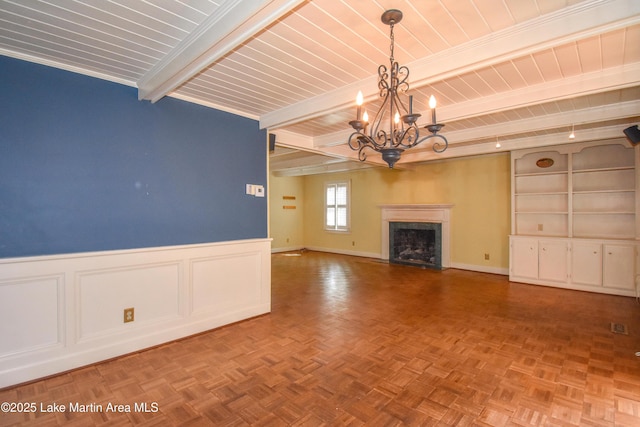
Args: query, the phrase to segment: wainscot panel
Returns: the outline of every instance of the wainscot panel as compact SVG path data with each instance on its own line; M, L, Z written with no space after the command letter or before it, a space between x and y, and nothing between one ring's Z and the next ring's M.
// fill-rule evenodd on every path
M21 280L0 280L0 287L0 359L13 355L55 346L62 344L63 336L64 278L59 274L46 277L25 277Z
M269 312L271 308L271 277L270 238L217 243L63 255L0 259L0 378L0 388L47 376L136 351ZM134 308L134 321L124 323L124 309Z

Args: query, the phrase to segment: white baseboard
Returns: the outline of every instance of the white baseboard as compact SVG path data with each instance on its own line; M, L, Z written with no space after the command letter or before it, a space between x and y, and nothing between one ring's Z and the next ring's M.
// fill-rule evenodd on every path
M304 249L304 247L298 246L289 246L291 247L287 247L273 248L271 249L271 253L277 253L288 252L299 251Z
M509 271L508 268L492 267L483 266L459 263L452 262L449 268L454 268L464 270L474 271L493 274L504 275L509 275ZM323 252L333 253L345 255L364 257L378 259L382 259L382 255L379 253L372 253L368 252L344 250L332 248L327 248L310 246L305 248L309 250Z
M271 263L269 238L218 243L104 252L5 259L0 260L0 380L0 388L51 375L167 342L269 312L271 305ZM124 323L124 308L135 309L134 322Z
M373 253L360 251L344 250L332 248L325 248L312 246L308 246L304 248L313 251L335 253L345 255L372 258L381 259L381 253Z
M450 268L454 268L464 270L501 275L509 276L509 269L507 268L493 267L473 265L468 264L456 263L451 263Z

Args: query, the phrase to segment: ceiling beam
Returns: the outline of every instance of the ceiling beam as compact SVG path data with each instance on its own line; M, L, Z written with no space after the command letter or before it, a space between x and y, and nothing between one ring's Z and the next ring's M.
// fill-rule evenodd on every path
M459 120L541 104L606 92L637 86L640 81L640 62L628 65L608 68L603 70L521 88L503 93L499 93L438 108L438 117L446 123Z
M155 102L162 98L210 65L230 52L301 3L304 0L227 0L218 8L168 54L139 79L137 83L139 91L138 99Z
M451 144L444 153L436 153L431 150L431 144L427 142L403 153L401 162L396 165L396 169L410 168L412 163L436 160L440 159L508 151L515 149L530 148L538 145L545 146L587 141L622 138L622 126L612 126L601 128L589 128L576 130L576 139L568 140L568 132L556 132L542 135L538 132L566 127L586 125L619 119L636 120L640 111L640 99L615 104L595 106L564 113L549 114L543 117L515 120L508 122L476 127L469 130L450 131L446 135ZM321 138L326 141L338 140L339 142L307 151L339 158L359 163L356 152L348 148L345 141L351 131L345 130ZM339 170L352 170L352 166L335 166L335 171L324 166L312 167L286 165L288 170L283 175L300 175L333 172ZM368 150L367 167L376 166L387 166L375 152ZM502 146L498 151L495 147L497 136ZM294 134L288 134L287 138L292 141L298 140ZM317 138L312 142L306 137L307 144L317 144ZM529 133L539 133L535 136L521 136ZM484 139L492 139L486 142L478 142Z
M604 92L619 90L638 85L640 78L640 64L632 64L627 66L613 67L600 71L567 78L560 81L556 81L525 87L505 93L500 93L439 108L438 113L439 121L446 123L508 111L516 109ZM316 137L313 141L313 146L320 149L334 145L343 145L353 130L344 126L346 130ZM630 113L625 108L624 112L614 106L599 106L595 110L601 114L608 115L610 119L623 118L636 115L639 107L635 104L636 113ZM546 117L537 121L531 120L524 123L518 123L519 132L508 132L517 133L532 131L541 126L541 120L548 126L551 122ZM591 120L579 119L584 116L582 110L571 113L575 117L571 122L575 124ZM449 139L451 133L444 129L443 133ZM425 117L429 117L430 111L420 112ZM493 135L499 135L503 132L494 131ZM610 114L619 114L617 117ZM476 133L475 139L479 138Z
M480 38L452 49L406 64L411 70L413 88L433 83L444 78L465 73L516 58L525 54L564 44L588 35L600 34L628 25L640 23L640 2L632 0L587 0L561 10ZM375 99L378 95L377 90L377 76L373 75L367 78L315 97L260 116L260 127L274 129L314 118L327 113L340 110L354 104L354 94L365 87L370 92L365 94L365 100Z
M501 147L497 149L495 141L473 144L454 146L450 146L444 153L436 153L429 149L416 151L414 150L403 153L402 158L398 163L404 162L411 163L423 162L453 158L497 153L529 148L549 147L574 143L597 141L617 140L628 144L623 134L623 127L617 126L610 126L608 127L600 127L577 132L575 139L569 140L566 133L555 133L542 136L525 136L512 138L500 141Z

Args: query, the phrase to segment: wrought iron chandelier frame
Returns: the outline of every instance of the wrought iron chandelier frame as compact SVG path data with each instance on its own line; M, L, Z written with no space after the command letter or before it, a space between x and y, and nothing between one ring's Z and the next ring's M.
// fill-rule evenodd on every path
M431 97L430 104L432 112L432 123L423 127L431 133L421 138L420 129L416 122L422 115L413 111L413 96L409 96L409 103L408 108L402 100L400 94L406 95L409 89L409 69L405 66L400 66L394 57L394 25L402 20L402 11L391 9L384 12L381 18L383 23L390 26L390 50L389 67L383 64L378 67L378 83L379 95L383 101L370 126L365 113L363 118L361 104L357 109L357 119L349 122L355 131L349 136L348 145L353 150L357 150L359 160L364 161L367 157L366 149L371 149L382 154L383 160L392 168L399 159L403 151L432 138L437 138L441 140L433 143L433 150L438 153L444 152L448 146L448 142L445 136L438 134L445 125L436 123L435 104L435 98ZM384 129L388 122L389 130Z

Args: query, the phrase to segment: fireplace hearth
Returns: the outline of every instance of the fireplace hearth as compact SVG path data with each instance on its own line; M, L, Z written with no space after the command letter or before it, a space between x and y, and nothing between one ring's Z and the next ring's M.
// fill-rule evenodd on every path
M442 269L442 224L438 223L412 222L389 222L389 262L393 263L417 266L438 269Z

